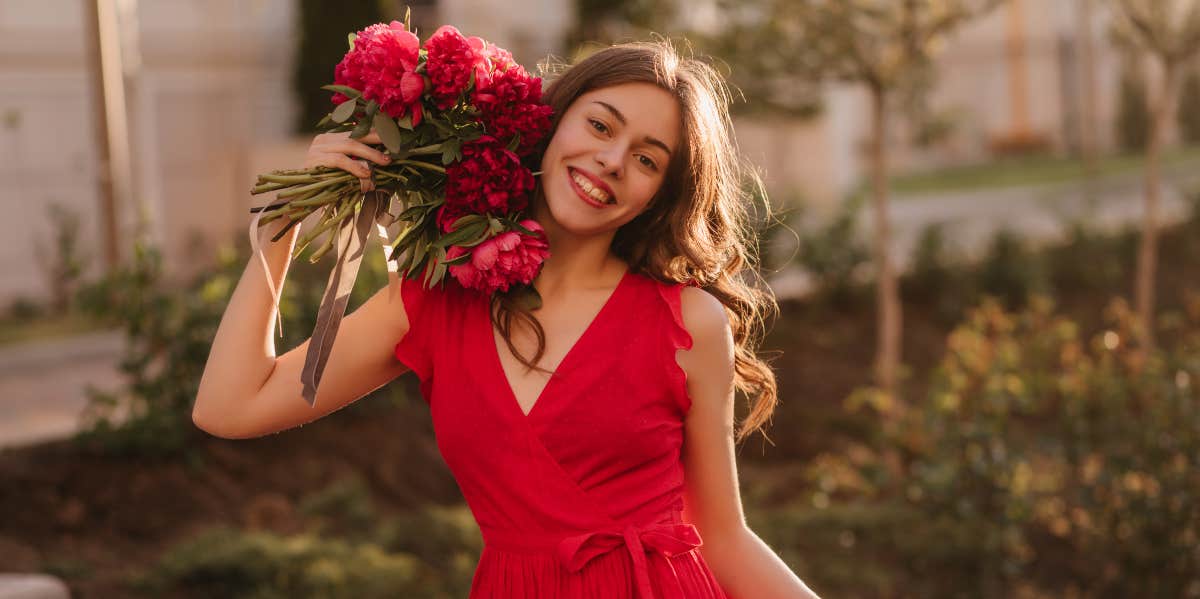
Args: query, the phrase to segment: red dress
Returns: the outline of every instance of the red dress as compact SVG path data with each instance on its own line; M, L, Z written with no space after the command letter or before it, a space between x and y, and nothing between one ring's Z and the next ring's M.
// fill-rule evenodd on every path
M481 530L484 546L472 583L470 599L727 599L698 550L702 542L696 528L682 519L684 480L681 456L684 417L690 405L684 373L675 360L676 349L692 347L680 314L680 285L668 285L629 270L546 385L527 416L522 410L501 367L499 349L506 348L493 337L488 297L463 288L449 276L442 287L423 291L419 281L402 280L401 295L412 326L395 348L395 356L417 374L424 399L429 403L437 444Z

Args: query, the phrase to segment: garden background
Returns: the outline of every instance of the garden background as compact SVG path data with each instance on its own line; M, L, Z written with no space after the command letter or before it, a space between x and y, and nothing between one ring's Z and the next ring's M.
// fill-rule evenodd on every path
M530 67L550 54L570 59L600 44L665 34L716 60L735 87L735 125L740 148L762 171L775 218L760 218L761 269L782 308L762 346L779 378L781 403L767 439L756 436L739 446L738 465L748 524L824 597L1200 597L1200 21L1200 0L871 0L542 1L424 0L408 4L422 37L442 22L496 41ZM0 0L0 169L11 183L0 190L0 264L0 574L0 594L21 584L66 589L75 597L464 597L481 547L477 529L437 451L426 407L409 374L321 421L262 439L234 441L210 438L191 424L191 404L221 312L249 257L246 225L254 172L296 166L329 99L322 91L351 31L404 14L400 2L121 0ZM329 265L299 259L283 290L281 354L310 336ZM386 282L382 260L365 260L349 311Z

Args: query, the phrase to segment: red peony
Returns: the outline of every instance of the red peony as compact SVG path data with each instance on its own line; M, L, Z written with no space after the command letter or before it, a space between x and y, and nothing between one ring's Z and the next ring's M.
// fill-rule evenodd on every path
M473 100L481 113L480 117L488 134L502 140L509 140L519 132L521 137L517 151L519 155L526 155L549 132L552 109L541 103L542 91L542 79L532 76L522 67L511 60L511 55L501 49L491 54L496 70L481 83L477 82Z
M456 218L465 214L474 213L500 214L524 209L528 202L528 193L534 189L534 180L531 172L521 164L519 156L500 145L496 139L489 136L483 136L477 140L464 144L462 160L446 168L445 204L439 213L438 221L443 232L449 232L449 225Z
M420 42L416 35L406 30L402 22L393 21L389 24L371 25L357 34L353 49L349 51L335 69L335 83L348 86L362 92L364 98L376 101L384 112L395 119L411 112L413 125L420 123L422 114L421 99L425 91L425 79L415 72L419 60ZM336 105L349 99L341 94L335 94L333 100Z
M454 26L446 25L439 28L425 43L427 54L426 70L432 85L432 95L436 100L439 108L446 109L454 105L462 93L467 89L472 72L480 74L486 71L487 45L481 38L476 37L466 38Z
M543 228L535 221L528 219L520 222L522 226L534 232L532 236L513 231L504 232L475 246L470 252L471 258L464 264L450 266L448 270L462 286L480 291L489 295L495 291L506 291L515 283L530 284L538 273L542 262L550 255ZM452 246L447 253L447 261L467 253L463 247Z

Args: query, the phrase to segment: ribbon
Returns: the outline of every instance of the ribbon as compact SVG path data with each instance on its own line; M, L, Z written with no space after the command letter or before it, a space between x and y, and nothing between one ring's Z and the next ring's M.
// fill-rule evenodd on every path
M701 545L700 535L695 526L689 523L661 523L643 527L630 525L621 530L594 531L568 537L559 542L556 552L559 562L571 572L579 572L589 561L624 545L632 556L639 597L643 599L655 599L650 581L646 554L668 558L683 554ZM674 588L667 588L668 599L686 599L680 584L676 578Z
M359 270L369 229L373 222L382 242L384 259L388 272L389 301L393 301L399 291L398 261L389 260L390 251L387 229L396 219L388 210L392 194L375 189L373 177L359 178L363 201L356 207L352 217L346 218L327 234L336 236L336 259L318 310L317 322L310 340L301 376L303 388L302 395L311 406L315 407L315 396ZM259 210L253 218L250 227L252 252L258 256L263 266L272 299L272 316L278 316L281 289L275 289L265 257L259 246L257 228L264 210ZM282 324L279 318L279 335L282 336Z

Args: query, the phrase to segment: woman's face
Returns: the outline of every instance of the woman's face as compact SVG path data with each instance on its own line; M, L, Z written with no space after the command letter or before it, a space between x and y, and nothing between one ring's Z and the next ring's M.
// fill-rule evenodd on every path
M677 100L670 92L650 83L627 83L590 91L578 97L563 114L542 158L541 179L547 210L542 214L553 221L544 225L583 235L615 230L641 213L648 205L663 183L671 156L677 153L681 135L680 110Z

